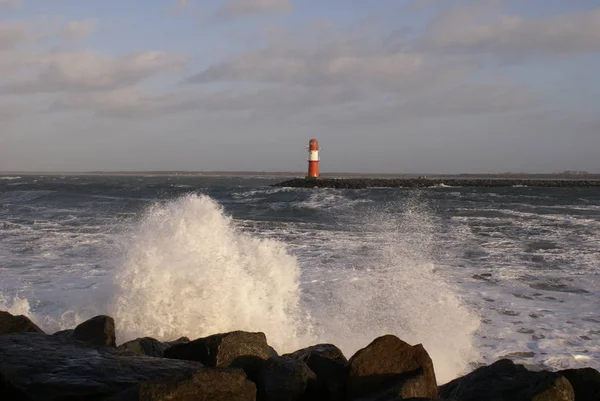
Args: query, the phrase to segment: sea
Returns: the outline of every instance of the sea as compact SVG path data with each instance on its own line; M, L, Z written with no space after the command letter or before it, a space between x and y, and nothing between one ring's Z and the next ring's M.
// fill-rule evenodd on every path
M117 344L146 335L165 341L185 336L191 339L234 330L260 331L280 354L318 343L334 343L349 357L381 335L392 334L411 344L423 344L433 360L438 383L445 383L482 365L507 357L534 370L591 367L600 370L600 190L593 188L482 188L438 187L425 189L377 188L355 190L278 188L271 186L287 177L174 175L0 175L0 309L29 316L47 333L70 328L95 315L106 314L115 318Z

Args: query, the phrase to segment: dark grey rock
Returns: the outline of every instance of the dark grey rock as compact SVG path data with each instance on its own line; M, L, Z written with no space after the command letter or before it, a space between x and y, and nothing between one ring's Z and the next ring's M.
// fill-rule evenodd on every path
M330 344L321 344L309 347L282 356L298 360L305 363L316 375L315 394L315 401L328 400L342 400L345 395L346 370L347 360L340 349L334 345Z
M107 316L101 315L90 319L82 323L75 328L72 333L72 338L76 340L81 341L93 346L99 346L116 347L115 326L113 318Z
M273 357L262 363L261 366L254 379L257 386L257 399L260 401L311 401L321 399L316 391L316 376L305 363L291 358L283 357Z
M172 377L165 379L139 384L129 390L109 399L108 401L164 401L168 400L187 401L256 401L256 386L248 380L242 370L206 369L189 374Z
M565 377L573 387L576 401L596 401L600 400L600 372L592 368L584 368L582 369L572 369L562 370L557 373Z
M0 388L3 394L10 394L12 398L0 397L1 399L14 400L56 401L61 400L101 400L121 393L143 382L153 382L175 376L191 374L215 369L203 368L201 363L190 361L184 361L143 356L124 355L116 349L108 347L93 348L60 336L49 336L38 333L0 335ZM221 377L230 378L234 383L239 381L240 370L231 370L235 373L226 373ZM211 377L212 373L205 373L203 377ZM230 370L216 369L223 372Z
M14 316L8 312L0 311L0 335L18 333L33 332L42 333L44 332L27 317L22 315L18 315Z
M528 371L523 365L517 365L506 359L502 359L488 366L481 367L463 377L454 380L440 387L440 396L441 400L464 401L478 401L483 400L506 401L575 401L573 388L567 379L559 374L545 371L539 372Z
M412 346L392 335L386 335L376 339L366 347L356 352L349 361L348 366L347 393L348 398L352 399L376 396L383 399L395 396L399 399L414 398L437 398L438 390L432 360L421 344Z
M179 339L171 342L162 342L150 337L143 337L124 343L117 347L118 350L130 352L137 355L144 355L156 357L163 357L166 349L174 345L179 344L188 343L189 339L185 337Z
M197 339L188 343L178 344L168 348L164 352L164 358L179 359L197 361L209 367L243 367L249 374L256 369L256 365L262 361L269 358L269 347L264 333L255 333L240 331L236 331L228 333L216 334L208 337Z

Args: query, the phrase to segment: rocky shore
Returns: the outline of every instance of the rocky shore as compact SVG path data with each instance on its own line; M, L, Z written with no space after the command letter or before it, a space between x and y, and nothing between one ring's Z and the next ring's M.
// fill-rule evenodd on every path
M440 187L446 186L453 187L545 187L578 188L589 188L600 187L600 180L589 180L545 179L541 180L535 179L479 179L445 178L436 179L420 178L391 179L377 178L321 178L317 179L303 178L297 178L272 185L276 187L318 188L356 189L367 188L417 188Z
M288 354L280 355L268 345L265 333L234 331L191 340L184 337L168 343L145 337L117 346L113 318L106 316L97 316L71 329L48 335L25 316L16 316L0 311L0 401L61 401L88 400L127 401L131 400L276 401L304 401L349 400L376 401L399 400L480 401L600 401L600 372L590 368L534 372L505 358L438 387L433 362L422 345L411 345L392 335L379 336L348 359L334 344L319 344Z

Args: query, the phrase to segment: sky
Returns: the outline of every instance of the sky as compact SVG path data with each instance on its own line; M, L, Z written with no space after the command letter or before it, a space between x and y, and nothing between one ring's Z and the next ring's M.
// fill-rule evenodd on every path
M216 171L305 171L308 140L317 137L321 147L321 172L406 173L490 173L513 172L548 173L574 169L600 173L600 6L599 0L207 0L0 0L0 171Z

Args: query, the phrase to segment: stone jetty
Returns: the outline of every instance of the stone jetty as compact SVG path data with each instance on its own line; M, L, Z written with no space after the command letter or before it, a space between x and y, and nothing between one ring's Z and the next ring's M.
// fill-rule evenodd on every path
M600 188L600 180L589 180L583 179L579 180L567 179L497 179L479 178L475 179L467 178L397 178L320 178L316 179L312 178L296 178L272 185L276 187L316 188L356 189L369 188L420 188L445 187L540 187L549 188L553 187L564 188Z
M269 346L265 334L260 332L233 331L190 340L184 337L169 342L143 337L117 346L114 321L110 316L97 316L70 330L47 334L25 316L0 311L0 399L10 401L72 401L77 400L100 401L166 400L235 401L380 401L403 400L440 401L600 401L600 372L590 368L557 371L532 371L507 359L499 360L440 386L436 381L435 366L422 344L410 345L392 334L378 337L347 359L340 349L332 344L319 344L281 355Z

